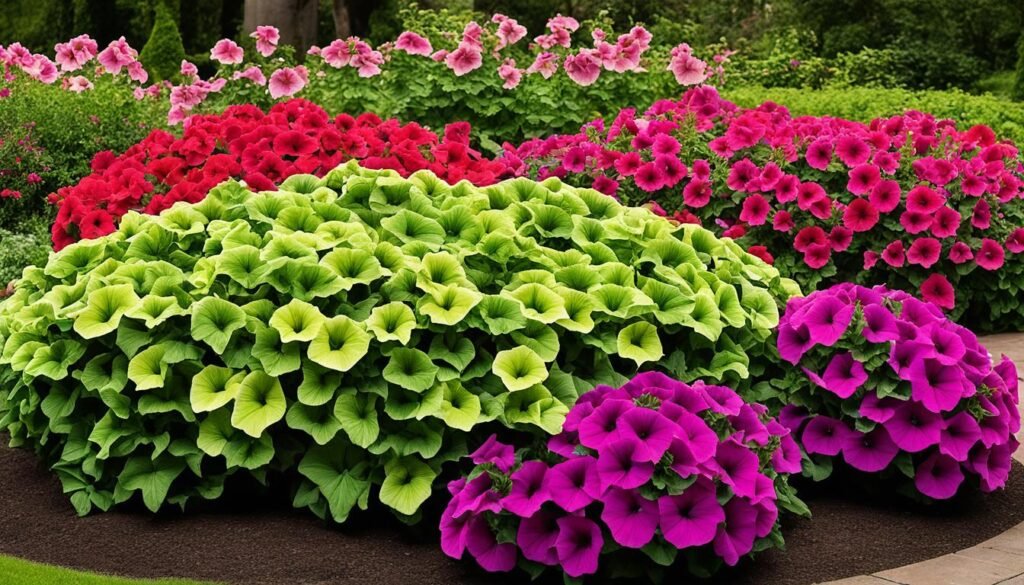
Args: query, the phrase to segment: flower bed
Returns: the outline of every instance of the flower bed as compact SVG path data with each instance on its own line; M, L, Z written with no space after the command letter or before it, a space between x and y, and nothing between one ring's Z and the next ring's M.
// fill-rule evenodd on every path
M466 552L487 571L510 571L518 565L535 576L546 567L555 567L572 579L594 574L645 575L660 581L661 569L685 560L688 570L701 576L715 572L722 564L733 566L753 551L782 545L779 507L805 515L807 511L787 483L787 474L800 471L800 451L787 429L768 416L764 406L746 403L731 388L681 383L659 373L642 373L619 388L601 386L582 395L567 417L562 432L550 439L547 449L520 449L491 439L471 455L475 470L448 485L452 497L441 519L442 548L447 555L460 559Z
M983 330L1024 327L1024 312L1016 298L1021 289L1024 212L1024 167L1014 145L998 141L991 130L980 125L960 132L952 122L916 112L864 124L826 117L791 118L785 108L769 103L750 110L739 109L708 87L689 91L679 102L660 101L644 114L624 109L611 123L589 123L579 134L538 139L507 149L505 159L516 173L538 177L557 176L572 184L592 187L634 205L647 203L684 221L700 223L740 242L806 287L851 280L913 291Z
M993 367L990 355L970 331L947 320L938 308L897 291L843 284L789 302L779 326L778 348L781 358L797 367L772 384L783 407L780 420L791 429L808 456L805 469L816 479L827 477L839 456L851 468L877 477L902 479L903 490L935 499L951 499L964 484L979 485L985 493L1004 487L1010 470L1011 456L1019 445L1014 436L1020 429L1017 367L1005 356Z
M452 184L465 178L478 185L490 185L503 176L504 166L485 159L469 146L470 127L464 123L449 124L440 136L415 123L402 124L395 120L383 121L369 113L356 118L342 113L332 119L323 109L307 101L297 99L273 106L267 114L252 106L231 106L222 115L194 116L180 138L159 129L119 156L108 151L97 153L92 164L93 173L75 185L59 189L54 198L60 209L52 229L54 247L58 250L75 241L103 236L115 230L119 218L131 209L157 214L179 201L198 202L217 184L229 178L244 180L254 190L271 190L292 174L323 175L344 161L356 159L366 168L396 170L405 177L418 170L429 170Z
M626 208L596 192L522 178L479 189L463 181L452 187L423 170L404 180L391 170L363 170L352 161L322 177L292 176L276 191L254 193L233 181L219 186L197 204L178 203L158 216L129 212L111 235L75 243L52 255L45 267L27 269L14 294L0 305L0 419L16 445L33 447L57 474L79 512L108 508L139 493L149 509L221 497L227 477L238 474L267 482L271 470L293 470L303 477L293 503L342 522L353 508L367 508L371 494L406 519L414 520L443 462L456 459L492 425L555 434L578 393L601 383L617 383L654 363L684 380L701 378L745 388L770 351L779 308L793 288L773 268L697 226L677 226L642 209Z

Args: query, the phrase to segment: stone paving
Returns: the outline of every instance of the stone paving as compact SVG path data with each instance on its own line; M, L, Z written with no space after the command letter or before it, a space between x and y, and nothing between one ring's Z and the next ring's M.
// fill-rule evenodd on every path
M911 565L831 582L826 585L1024 585L1024 522L1002 534L973 547L951 554ZM992 335L982 338L982 342L995 357L1006 353L1018 366L1020 374L1024 374L1024 333ZM1024 448L1017 450L1014 456L1019 462L1024 463ZM1024 430L1018 434L1018 438L1024 443ZM1024 415L1024 401L1020 406Z

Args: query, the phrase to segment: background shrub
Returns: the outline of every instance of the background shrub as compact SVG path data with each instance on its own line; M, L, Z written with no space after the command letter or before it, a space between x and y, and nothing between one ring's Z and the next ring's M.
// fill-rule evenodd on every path
M152 77L151 81L172 80L180 77L180 66L186 55L175 17L172 13L167 0L159 0L155 5L155 15L153 27L149 37L140 54L140 59Z

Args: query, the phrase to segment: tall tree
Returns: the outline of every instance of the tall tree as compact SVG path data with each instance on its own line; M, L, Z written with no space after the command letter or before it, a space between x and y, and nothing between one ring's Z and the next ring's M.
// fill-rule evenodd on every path
M279 29L281 36L280 43L295 46L297 50L303 52L317 41L317 22L319 2L315 0L245 0L243 30L247 33L254 31L257 25L272 25Z

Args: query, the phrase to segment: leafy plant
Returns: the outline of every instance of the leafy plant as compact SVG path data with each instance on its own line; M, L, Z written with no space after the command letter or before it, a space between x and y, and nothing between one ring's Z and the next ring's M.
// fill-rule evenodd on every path
M294 504L340 522L375 499L413 521L443 463L457 458L496 425L543 434L556 433L579 393L601 383L617 383L641 369L660 368L683 380L704 378L743 387L762 370L781 302L797 291L794 284L734 244L696 226L680 226L642 209L627 208L594 191L519 179L479 189L463 181L451 187L426 170L403 179L396 172L363 170L353 162L318 177L293 175L275 192L253 192L236 182L221 184L198 204L177 203L157 217L129 211L114 234L73 244L51 256L45 267L27 269L13 296L0 305L0 411L14 444L33 447L57 473L80 513L107 508L139 494L150 509L221 497L227 476L243 473L268 483L287 470L299 473Z

